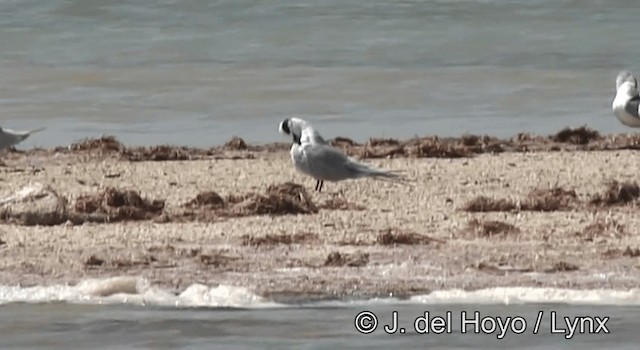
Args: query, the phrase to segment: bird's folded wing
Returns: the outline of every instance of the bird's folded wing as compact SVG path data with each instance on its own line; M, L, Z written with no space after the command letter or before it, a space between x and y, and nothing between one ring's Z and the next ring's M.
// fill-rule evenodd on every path
M640 105L640 96L636 96L628 102L625 106L625 111L634 117L639 117L640 111L639 113Z
M312 172L319 178L324 179L337 180L349 178L353 177L352 172L354 171L349 166L349 159L347 155L336 149L330 146L317 144L305 148L306 157L307 157L310 170Z

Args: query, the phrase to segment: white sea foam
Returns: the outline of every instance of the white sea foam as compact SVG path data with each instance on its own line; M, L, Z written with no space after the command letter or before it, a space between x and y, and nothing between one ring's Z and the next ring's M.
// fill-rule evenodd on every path
M439 304L450 304L454 303L465 304L514 304L537 303L554 303L600 305L640 305L640 289L623 290L601 289L584 290L553 288L507 287L496 287L471 291L457 290L435 291L426 295L414 296L409 300L416 303Z
M469 291L457 289L435 291L428 294L414 296L407 299L401 299L393 297L385 298L374 298L366 300L334 301L322 302L315 305L329 307L375 305L404 304L451 304L474 305L483 304L492 305L527 304L559 304L582 305L640 305L640 289L621 290L603 289L582 290L572 289L550 288L514 287L498 287Z
M238 307L249 308L256 307L260 308L277 306L277 304L266 300L245 288L232 286L222 285L211 287L200 284L193 284L177 295L157 287L151 286L147 280L134 277L114 277L106 279L93 279L85 280L75 285L59 285L26 287L12 286L0 286L0 304L20 302L27 303L62 302L93 304L129 304L186 307Z
M255 308L287 307L291 305L273 302L254 293L247 288L225 285L220 285L213 287L200 284L193 284L177 295L161 288L151 285L146 279L134 277L115 277L104 279L87 279L75 285L59 285L24 287L16 286L0 286L0 304L15 303L37 303L60 302L91 304L125 304L148 305L171 307L222 307ZM556 303L582 305L640 305L640 289L621 290L601 289L583 290L552 288L511 287L498 287L469 291L457 289L436 291L428 294L414 296L407 299L390 298L375 298L366 300L332 301L306 304L309 306L330 306L334 307L349 306L403 304L527 304Z

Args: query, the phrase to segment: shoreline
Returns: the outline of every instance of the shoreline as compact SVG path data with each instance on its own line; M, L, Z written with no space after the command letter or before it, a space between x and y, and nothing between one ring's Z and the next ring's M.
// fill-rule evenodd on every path
M640 149L640 134L630 133L603 134L586 126L566 127L551 135L543 135L521 132L507 138L501 138L493 136L466 133L456 137L442 137L435 135L417 136L405 139L371 137L365 142L360 143L343 136L338 136L328 140L333 146L341 149L349 155L364 159L409 157L416 158L463 158L486 153L527 152L586 151L608 151ZM244 157L251 158L256 153L288 151L291 142L274 142L251 144L236 136L232 136L228 141L205 148L166 144L142 146L127 146L111 135L104 135L97 138L86 138L72 143L66 146L58 146L47 148L37 147L25 150L17 150L14 146L8 150L9 155L28 155L39 156L55 154L81 154L85 156L112 155L126 161L166 161L232 158L237 159Z
M626 290L640 286L640 240L637 236L640 219L635 216L640 190L634 187L638 160L635 137L627 135L599 136L583 131L566 133L564 138L522 137L500 145L490 138L464 136L454 140L427 138L393 142L388 140L357 145L338 138L334 143L373 166L404 171L416 183L411 187L367 179L325 184L323 193L313 192L313 180L296 172L290 162L287 143L278 147L250 146L237 138L223 147L201 150L165 147L127 148L113 139L89 140L56 150L3 151L6 166L0 167L0 199L8 197L31 185L31 192L4 207L0 231L0 283L4 285L45 285L116 276L137 276L176 293L194 283L240 286L275 300L316 300L382 297L404 297L446 289L476 290L488 287L524 286L585 289L606 288Z

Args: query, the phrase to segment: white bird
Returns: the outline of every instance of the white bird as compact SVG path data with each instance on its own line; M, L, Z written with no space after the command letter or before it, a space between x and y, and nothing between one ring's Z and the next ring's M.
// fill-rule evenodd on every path
M316 179L316 185L315 190L321 192L325 180L335 182L350 179L368 177L391 180L403 180L402 176L390 171L379 170L359 162L331 146L312 126L309 122L298 118L286 118L279 124L279 131L284 134L292 136L293 142L290 151L292 161L297 170Z
M616 95L612 103L612 108L616 117L623 124L630 127L640 127L640 118L639 114L640 102L640 97L638 91L638 83L634 76L628 71L625 70L618 73L616 80Z
M27 138L32 134L38 132L42 131L46 128L40 128L27 131L17 131L9 129L4 129L0 127L0 150L11 147L19 143Z

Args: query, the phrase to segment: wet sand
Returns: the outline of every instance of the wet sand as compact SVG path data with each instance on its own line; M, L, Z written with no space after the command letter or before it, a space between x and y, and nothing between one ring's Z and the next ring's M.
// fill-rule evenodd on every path
M35 183L43 184L45 193L57 193L60 207L53 216L38 212L44 196L34 196L21 205L5 205L0 228L0 283L27 285L77 282L89 277L142 276L159 285L179 292L192 283L241 285L274 299L391 296L404 296L439 289L520 286L587 288L631 288L640 282L637 202L640 192L634 183L640 160L635 136L581 136L583 131L561 138L520 135L508 140L466 136L460 139L374 140L366 145L355 145L347 140L336 140L336 145L380 168L402 170L413 182L409 186L367 179L326 184L321 194L314 191L315 181L294 171L286 145L250 146L237 139L223 147L201 150L181 148L129 149L112 140L98 140L57 149L1 152L6 166L0 167L1 198Z

